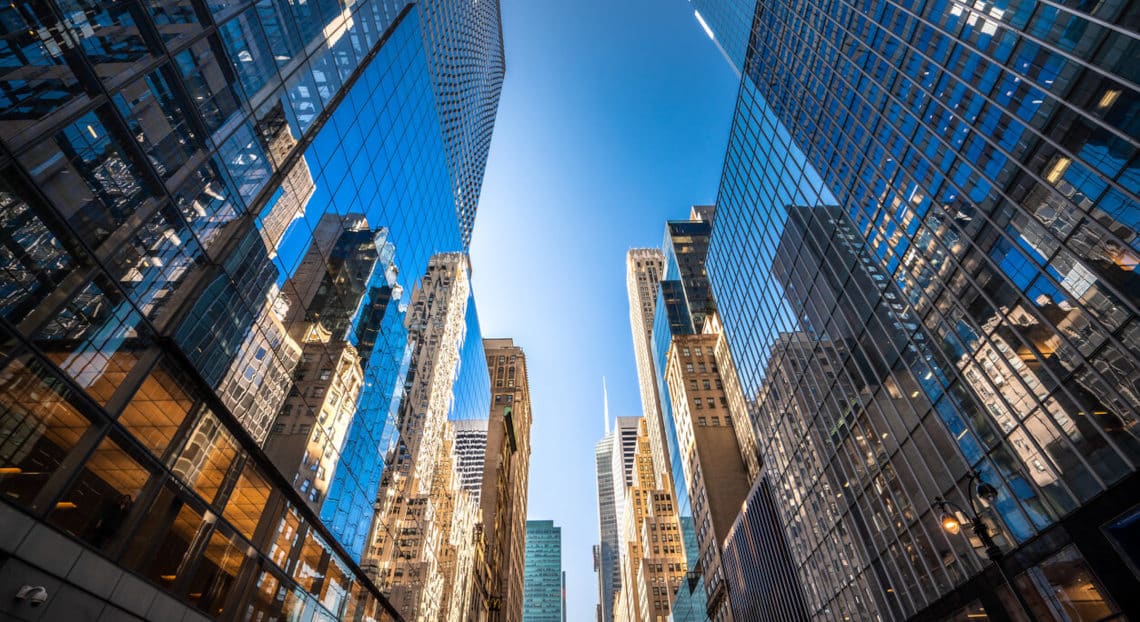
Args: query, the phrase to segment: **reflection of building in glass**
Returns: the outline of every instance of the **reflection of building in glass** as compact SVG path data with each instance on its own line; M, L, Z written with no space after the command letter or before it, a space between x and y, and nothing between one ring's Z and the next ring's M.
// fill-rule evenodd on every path
M941 533L929 499L943 495L964 504L967 473L976 469L999 493L983 513L999 532L1017 588L1040 611L1059 611L1077 576L1096 574L1086 603L1098 616L1138 606L1136 577L1110 548L1100 527L1135 504L1138 396L1136 247L1137 177L1135 122L1140 106L1129 62L1137 42L1123 4L1036 10L1036 4L928 4L919 12L890 4L837 21L833 4L693 0L701 19L743 75L717 206L717 227L709 248L709 275L755 427L776 510L812 616L944 619L955 614L1004 618L1017 609L996 573L966 539Z
M407 376L406 392L399 415L397 444L390 450L378 497L368 568L392 602L407 619L438 619L449 608L444 594L452 588L441 553L450 536L456 503L472 505L472 509L460 509L460 516L475 513L469 493L460 489L452 454L454 432L447 417L452 405L466 325L469 285L466 256L456 253L434 256L413 295L406 321L412 346L412 360Z
M258 443L263 444L290 389L293 371L302 356L301 347L289 334L283 322L285 301L280 296L275 283L267 295L267 300L242 344L231 366L219 385L218 394L232 412L239 413L244 426Z
M486 461L488 434L488 421L484 419L473 419L452 422L456 437L454 450L456 457L456 467L460 480L459 484L461 488L469 491L478 503L483 485L483 478Z
M302 154L287 170L280 186L280 194L272 199L260 216L260 232L271 255L275 255L277 249L290 225L304 215L306 207L316 188L309 165ZM273 161L284 162L298 143L291 132L280 104L270 113L266 114L258 125L259 131L267 146L267 154Z
M191 609L209 617L265 619L391 619L393 610L358 565L383 466L407 365L406 296L434 253L464 249L478 192L465 192L463 227L453 172L482 170L480 139L489 138L498 90L487 90L478 111L444 117L434 91L451 86L446 68L468 57L440 52L462 42L464 54L502 56L497 7L483 7L478 28L454 11L433 11L429 30L419 6L385 0L234 3L197 2L108 3L47 1L4 8L8 35L0 77L0 138L6 158L0 165L0 367L0 522L51 538L52 555L91 561L86 571L44 568L35 543L5 553L0 578L27 576L37 565L59 583L42 614L49 619L74 617L76 598L87 602L117 565L126 570L141 619L178 619ZM385 241L362 293L298 305L288 290L323 214L360 214ZM288 483L259 448L287 396L295 366L306 364L300 383L339 380L318 400L303 398L316 419L325 415L334 434L306 437L313 477L329 489L320 513ZM463 132L442 132L445 125L478 137L456 159L444 145ZM445 27L450 32L483 31L483 39L435 37ZM0 617L25 617L16 601L0 603ZM326 309L320 318L302 316L306 306ZM297 312L312 331L294 331ZM127 615L108 602L105 615ZM330 393L344 387L338 404Z
M563 618L562 605L562 589L561 528L554 526L552 521L528 520L526 524L525 582L522 615L522 622L561 622Z

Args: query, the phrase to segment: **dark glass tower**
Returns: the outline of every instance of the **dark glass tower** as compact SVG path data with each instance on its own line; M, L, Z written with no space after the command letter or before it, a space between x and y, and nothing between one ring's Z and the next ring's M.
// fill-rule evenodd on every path
M45 618L70 618L78 611L130 619L267 618L390 619L391 608L358 566L408 365L405 319L410 294L433 253L465 250L478 193L457 184L481 175L499 90L482 89L478 107L440 105L473 54L502 59L497 2L440 2L140 0L114 2L47 0L0 7L6 44L0 52L0 452L0 522L5 528L0 578L46 586ZM453 417L486 412L489 398L478 324L471 307L469 346ZM295 470L273 466L265 441L286 433L308 441ZM0 617L28 615L27 601L0 602ZM343 393L338 376L357 384Z
M1127 2L1088 3L810 0L806 3L693 0L699 15L743 76L719 196L708 260L710 279L751 411L775 505L811 614L866 619L947 619L955 615L1018 616L1022 608L975 540L941 531L935 496L967 506L972 470L997 489L997 497L979 508L1006 554L1005 569L1039 620L1064 613L1095 619L1139 608L1134 547L1140 454L1140 322L1139 239L1140 99L1136 88L1138 5Z

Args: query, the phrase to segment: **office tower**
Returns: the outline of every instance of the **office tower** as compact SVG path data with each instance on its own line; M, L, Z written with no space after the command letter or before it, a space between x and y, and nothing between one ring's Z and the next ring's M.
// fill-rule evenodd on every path
M743 75L717 206L717 225L709 250L709 272L768 475L777 517L783 525L810 614L888 619L1021 616L1022 603L1046 620L1080 602L1081 615L1097 619L1140 608L1133 546L1137 491L1135 414L1140 408L1136 283L1137 164L1134 5L1116 2L1087 5L892 3L857 8L846 3L693 2ZM945 512L971 520L970 498L978 489L975 471L997 494L978 508L1003 553L1008 586L984 549L938 527ZM966 513L931 502L945 496ZM850 576L834 576L838 559Z
M652 621L669 619L672 596L679 588L687 570L684 549L672 491L658 487L647 424L644 418L637 418L638 425L635 448L635 465L633 483L627 488L619 539L621 548L620 556L621 590L615 618L634 621L648 620Z
M0 262L0 332L6 345L0 363L1 510L6 533L0 578L55 586L39 616L68 619L79 610L150 619L320 616L345 619L390 618L393 610L357 565L383 465L378 447L388 447L406 345L402 308L432 253L463 249L455 195L419 8L368 0L347 5L321 0L304 3L71 3L50 1L4 8L11 57L0 77L6 97L0 105ZM364 374L360 397L319 516L261 450L303 351L286 332L287 288L325 213L363 213L372 231L388 230L387 278L368 288L347 334ZM10 599L0 604L1 617L25 617L27 604Z
M523 622L561 622L563 614L562 605L562 587L561 528L554 526L553 521L527 520L526 525L526 533L525 580L522 618Z
M653 331L654 366L672 474L688 570L693 577L678 593L673 605L674 619L732 619L720 562L721 545L759 470L749 426L740 424L748 420L742 397L732 393L737 386L726 374L732 368L705 269L705 257L716 214L712 207L694 207L688 221L668 221L663 248L666 269L658 290Z
M618 533L617 510L615 502L615 481L613 468L615 437L610 427L607 407L605 414L605 435L595 444L595 461L597 485L599 532L599 543L595 548L595 569L598 581L598 596L597 615L600 620L610 622L614 619L614 599L620 585L620 568L618 564Z
M662 420L660 400L658 396L652 354L652 334L658 285L664 274L664 257L659 249L630 249L626 256L626 280L630 311L630 320L643 414L648 430L656 474L659 478L673 477L668 467L669 460ZM670 487L663 480L657 484L664 488Z
M475 596L469 619L482 619L480 615L507 621L517 621L523 618L524 579L526 564L526 516L532 416L525 352L509 338L483 340L487 369L490 375L492 400L486 430L486 451L479 499L482 521L477 530L483 544L483 563L477 570Z
M422 3L424 36L430 51L429 66L433 79L446 150L454 173L453 183L457 214L464 250L469 244L479 197L505 69L499 1L443 0L427 0Z

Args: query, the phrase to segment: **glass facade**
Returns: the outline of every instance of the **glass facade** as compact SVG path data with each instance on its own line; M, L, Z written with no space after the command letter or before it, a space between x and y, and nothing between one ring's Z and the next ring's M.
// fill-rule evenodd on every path
M561 528L554 525L552 521L536 521L528 520L526 524L526 547L524 577L522 621L527 622L563 622L562 568L561 547Z
M1130 62L1137 50L1135 3L1086 3L814 0L805 4L693 1L715 30L717 16L748 15L751 36L737 67L743 72L709 251L709 273L773 489L773 498L811 614L826 619L898 619L947 616L979 597L986 611L1018 609L1012 598L970 582L988 565L979 543L942 532L930 499L941 496L965 506L969 472L976 471L999 492L982 511L1003 549L1019 551L1016 568L1039 578L1049 552L1023 545L1032 541L1074 542L1067 555L1090 559L1090 576L1112 584L1093 610L1114 613L1135 591L1136 580L1103 535L1082 528L1082 516L1104 522L1134 506L1138 442L1140 319L1137 315L1138 117L1140 106ZM1027 577L1026 587L1046 601L1060 589Z
M0 7L5 36L0 76L0 486L8 503L211 617L381 619L392 610L358 568L411 356L405 320L409 297L432 254L465 249L478 192L454 181L481 176L498 96L497 87L482 90L477 111L465 104L445 114L440 99L463 56L441 49L472 28L494 33L462 51L502 59L497 3L484 3L477 24L441 1L421 6L383 0L286 2L275 0L131 0L115 3L53 0ZM455 417L486 416L490 397L477 320L472 305Z

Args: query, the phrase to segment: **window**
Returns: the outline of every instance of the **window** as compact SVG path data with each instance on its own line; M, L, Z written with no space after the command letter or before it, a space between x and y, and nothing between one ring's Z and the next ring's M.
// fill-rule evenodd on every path
M703 405L702 398L698 397L694 399L694 403L695 409L699 409L697 410L703 409Z
M238 451L236 441L222 425L213 413L207 410L202 415L189 435L183 448L172 461L172 471L208 501L213 501L236 457Z
M240 533L251 539L261 516L268 503L270 486L256 467L251 463L247 463L243 469L232 491L229 495L223 514L228 521L237 528Z
M113 541L151 473L140 465L138 461L124 450L118 442L109 437L104 439L88 459L75 482L58 500L47 520L63 531L87 542L96 548L102 549Z
M707 419L704 417L699 417L698 420L698 425L701 427L706 427L707 425Z
M89 427L89 421L71 405L72 393L36 359L27 356L18 358L0 371L0 450L0 491L8 500L25 506L30 505L34 498Z
M202 513L189 505L169 485L161 490L130 542L124 558L124 566L138 571L155 583L169 590L174 584L186 553L202 525Z
M148 375L118 418L118 422L156 456L162 456L177 431L184 423L194 404L185 381L172 365L160 361Z

